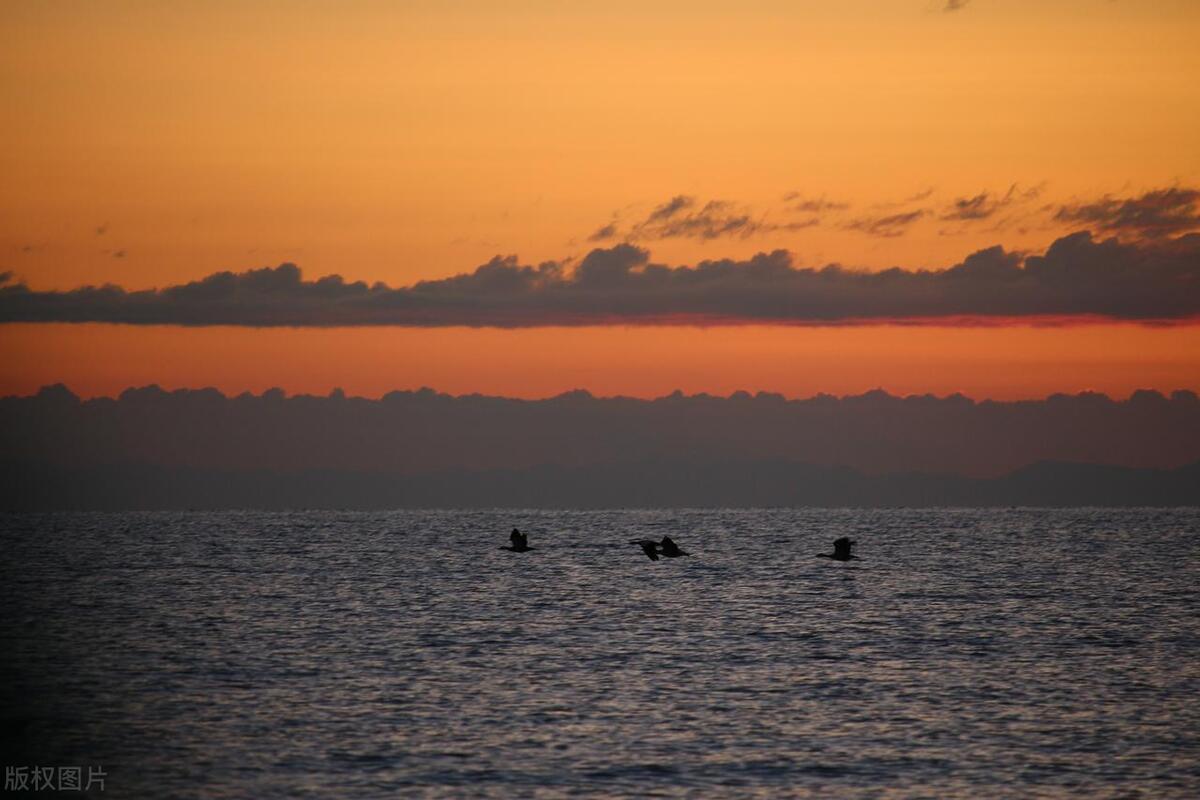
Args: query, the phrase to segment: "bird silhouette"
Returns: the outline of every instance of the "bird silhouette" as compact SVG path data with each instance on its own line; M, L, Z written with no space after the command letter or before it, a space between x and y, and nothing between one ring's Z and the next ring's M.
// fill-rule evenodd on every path
M689 555L687 551L682 550L669 536L664 536L659 543L651 539L643 539L629 540L629 543L639 545L650 560L657 561L660 557L674 558Z
M511 545L500 548L502 549L520 553L534 549L528 545L528 537L517 529L515 527L510 534Z
M827 558L840 561L859 560L859 557L852 554L852 550L856 543L848 537L843 536L834 541L834 552L831 554L818 554L818 557Z
M650 560L655 561L659 560L658 547L658 543L653 540L647 539L640 539L638 540L630 540L630 544L638 544Z
M689 553L683 550L668 536L664 536L661 541L659 551L661 555L668 558L672 558L689 555Z

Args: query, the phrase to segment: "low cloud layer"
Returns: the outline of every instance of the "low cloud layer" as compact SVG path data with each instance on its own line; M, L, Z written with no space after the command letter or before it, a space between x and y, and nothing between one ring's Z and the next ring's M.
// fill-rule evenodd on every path
M594 397L582 390L534 401L472 395L455 397L428 390L391 392L374 401L334 392L327 397L287 396L279 389L227 398L214 389L166 391L156 386L129 389L116 398L82 400L58 385L31 397L0 398L0 461L77 467L134 464L249 470L339 469L364 473L425 474L454 469L483 470L647 463L659 477L672 472L664 463L679 464L688 483L692 469L708 464L786 460L800 463L849 466L877 473L919 471L983 476L1001 474L1042 460L1111 463L1140 467L1176 467L1200 460L1200 401L1194 393L1140 391L1121 401L1092 393L1013 402L973 401L960 395L896 397L878 390L855 396L788 400L778 394L737 392L725 397L676 393L653 400Z
M994 321L1028 318L1194 321L1200 318L1200 234L1126 242L1080 232L1058 239L1044 254L1023 256L998 246L977 252L951 268L937 271L892 269L868 273L835 265L800 269L786 250L761 253L747 260L711 260L675 268L651 262L650 252L630 244L594 249L574 267L560 261L524 266L513 256L495 258L470 273L400 288L346 281L336 274L308 281L292 263L240 273L222 272L194 282L155 290L129 291L110 285L63 291L35 291L0 274L0 322L101 322L139 324L277 326L362 326L366 325L516 327L612 324L725 324L748 323L821 324Z

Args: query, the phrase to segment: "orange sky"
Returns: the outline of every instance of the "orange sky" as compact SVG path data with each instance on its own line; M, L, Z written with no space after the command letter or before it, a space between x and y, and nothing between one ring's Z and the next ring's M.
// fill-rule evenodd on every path
M1048 206L1200 182L1200 5L1191 0L977 0L951 14L933 0L609 2L245 2L8 3L0 11L0 265L37 290L110 282L138 289L294 260L311 276L330 273L396 285L468 271L498 253L518 253L524 263L583 255L588 234L613 219L625 226L676 194L724 200L769 223L800 220L787 193L847 205L814 227L751 236L638 242L667 264L790 248L801 265L944 267L989 244L1038 251L1069 229L1052 221ZM1082 326L1066 328L652 328L493 330L252 330L0 325L0 392L26 392L45 382L64 381L84 393L110 393L134 382L322 392L335 385L366 395L425 384L449 391L542 396L578 386L603 394L769 389L792 394L888 389L1010 397L1083 389L1200 388L1200 348L1195 327ZM962 223L937 219L954 199L1015 186L1021 199L992 220ZM854 220L914 209L928 213L901 236L879 238L849 227Z
M529 398L545 397L582 387L598 395L662 396L676 390L727 395L737 390L778 392L794 398L820 393L855 394L881 387L895 394L962 393L975 398L1016 399L1092 390L1123 398L1138 388L1200 389L1200 326L1089 325L1050 329L1019 326L996 328L897 327L674 327L542 328L500 331L457 328L254 329L22 324L6 326L0 349L6 368L0 376L0 394L25 394L61 380L82 396L115 395L128 386L157 383L167 388L214 386L229 395L279 386L291 393L326 394L339 386L349 393L376 398L391 390L431 387L454 394L478 393Z

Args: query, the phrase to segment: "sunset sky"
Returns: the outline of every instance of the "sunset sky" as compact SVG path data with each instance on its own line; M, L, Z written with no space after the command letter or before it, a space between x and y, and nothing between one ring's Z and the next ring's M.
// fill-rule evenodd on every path
M793 0L589 2L274 2L5 2L0 19L0 394L26 393L62 381L84 396L115 394L130 385L326 393L335 387L374 398L395 387L540 398L574 388L634 396L761 389L796 396L874 389L1010 399L1093 389L1123 397L1136 388L1200 389L1200 42L1200 4L1192 0ZM262 289L278 317L166 306L150 315L70 290L113 283L130 292L188 284L219 272L241 273L294 262L303 279ZM329 275L397 289L467 275L421 292L313 306L307 282ZM940 271L966 263L963 282L916 277L882 289L855 278L859 271ZM632 253L611 284L590 283L586 265ZM653 290L646 264L694 268ZM417 315L367 317L386 302ZM760 269L751 258L780 249L790 253ZM486 283L494 276L529 281L514 290ZM725 259L730 263L715 279L697 265Z

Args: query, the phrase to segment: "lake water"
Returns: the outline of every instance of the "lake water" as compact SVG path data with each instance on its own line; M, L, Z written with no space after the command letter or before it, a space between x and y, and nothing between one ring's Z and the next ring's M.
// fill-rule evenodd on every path
M2 516L3 691L6 764L97 766L107 773L102 797L564 796L1056 797L1197 797L1200 789L1200 510L788 510L716 511L73 514ZM652 563L627 539L668 534L693 554ZM845 564L813 557L844 533L857 539L862 560ZM514 524L527 532L535 551L519 555L500 550Z

